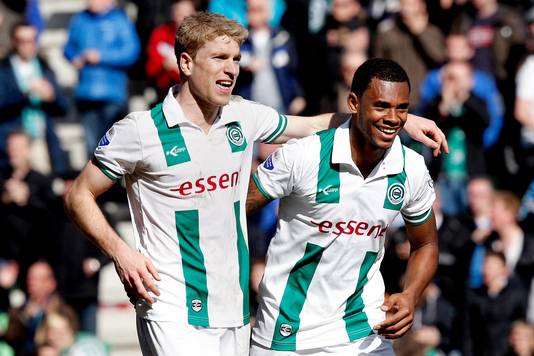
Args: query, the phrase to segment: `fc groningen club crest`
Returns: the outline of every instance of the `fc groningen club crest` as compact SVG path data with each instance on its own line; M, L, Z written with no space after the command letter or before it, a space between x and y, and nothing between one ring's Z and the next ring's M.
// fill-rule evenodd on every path
M239 122L233 122L227 125L226 136L232 151L233 152L239 152L243 151L246 147L247 143L245 138L243 134L241 126Z

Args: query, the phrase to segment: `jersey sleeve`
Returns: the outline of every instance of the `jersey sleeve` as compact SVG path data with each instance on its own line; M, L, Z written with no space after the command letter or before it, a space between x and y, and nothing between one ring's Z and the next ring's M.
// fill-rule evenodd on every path
M518 98L527 99L531 99L534 95L534 86L531 81L534 74L534 61L526 61L524 65L520 68L516 77L516 94Z
M107 177L113 180L120 179L123 175L133 173L137 164L142 158L141 144L136 121L132 116L127 117L115 123L100 140L94 154L93 161Z
M258 103L250 102L252 109L252 116L255 121L255 130L254 141L259 141L265 143L272 143L284 132L287 126L288 120L286 116L278 113L277 111L270 107Z
M401 209L401 213L406 224L416 225L422 224L429 219L432 213L432 205L435 199L435 194L433 181L424 162L423 157L417 155L417 162L412 166L416 167L416 174L409 178L408 177L411 190L410 198L406 205Z
M262 164L258 166L257 170L253 175L253 179L261 193L268 199L275 199L287 196L293 192L295 186L297 171L298 169L295 164L298 160L298 149L297 140L292 140L282 146L271 154Z

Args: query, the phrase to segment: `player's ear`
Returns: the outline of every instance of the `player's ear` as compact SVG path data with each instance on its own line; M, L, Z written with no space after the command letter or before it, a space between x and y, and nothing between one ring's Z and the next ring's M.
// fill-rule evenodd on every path
M186 76L189 76L191 73L193 63L193 59L188 53L184 52L182 52L178 60L181 72Z
M347 102L349 110L351 113L355 114L359 112L359 100L357 96L354 92L350 92L347 99Z

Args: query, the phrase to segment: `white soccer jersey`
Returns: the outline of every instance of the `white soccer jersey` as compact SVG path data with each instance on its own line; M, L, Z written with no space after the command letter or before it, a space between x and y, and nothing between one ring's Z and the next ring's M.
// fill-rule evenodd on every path
M379 270L384 251L385 231L397 214L401 213L406 223L423 224L431 215L434 196L433 186L422 156L403 146L398 138L369 176L364 179L351 157L349 121L339 128L323 131L314 136L292 141L273 153L258 169L253 178L260 191L269 198L281 198L278 228L268 250L266 269L260 288L261 297L257 326L253 331L253 341L275 350L292 351L341 344L371 335L373 326L386 318L380 307L383 302L384 285Z
M95 151L95 162L108 177L114 180L124 176L134 228L137 249L152 260L162 279L157 284L161 294L152 306L140 302L136 307L138 315L151 320L168 321L183 321L192 325L216 327L235 327L249 323L249 264L245 209L245 202L251 166L253 141L272 142L283 132L287 124L287 118L268 107L233 96L229 104L222 108L217 119L207 134L186 119L171 90L163 103L149 111L132 113L114 125L102 139Z

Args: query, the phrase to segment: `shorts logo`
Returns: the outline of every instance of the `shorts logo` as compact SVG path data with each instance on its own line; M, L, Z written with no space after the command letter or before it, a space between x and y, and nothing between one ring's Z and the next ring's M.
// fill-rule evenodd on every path
M292 326L288 324L284 323L280 325L280 327L279 331L282 336L286 337L290 335L291 335L292 331Z
M243 145L244 141L244 137L240 126L234 125L230 126L228 126L226 134L229 141L231 143L236 146L239 146Z
M274 165L272 160L272 156L270 155L265 161L263 165L264 168L268 170L272 170L274 169Z
M174 157L177 157L178 155L186 150L186 148L184 147L173 146L171 150L165 152L168 157L170 155Z
M197 312L201 311L202 307L202 301L198 299L193 299L191 302L191 307L193 311Z
M387 198L390 203L394 205L401 203L404 197L405 193L405 189L403 185L399 183L395 183L390 186L389 187L387 193Z

